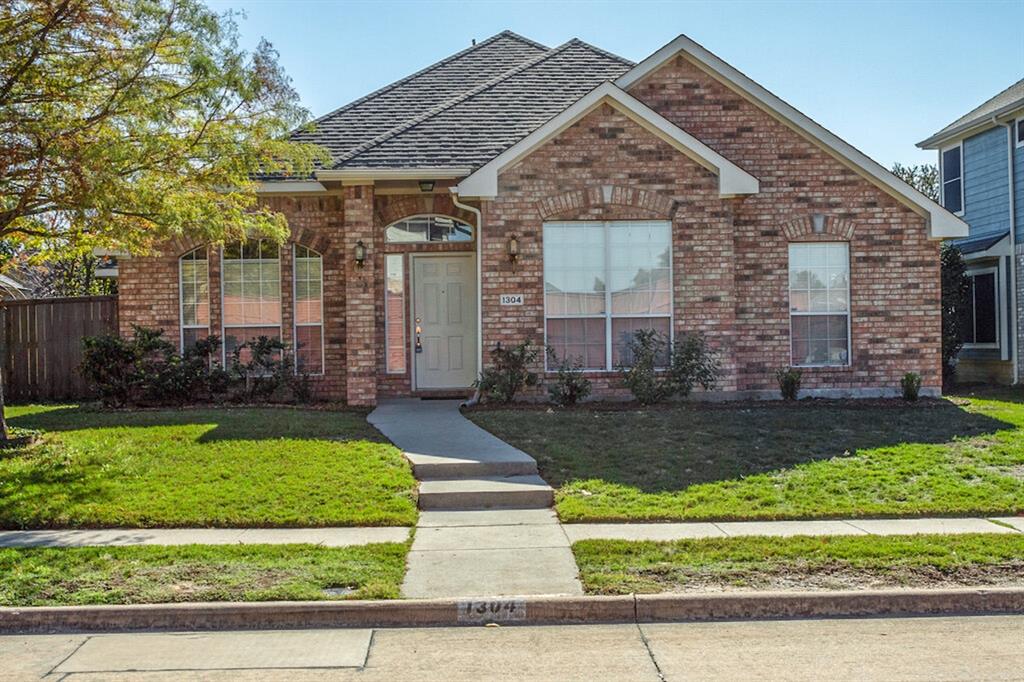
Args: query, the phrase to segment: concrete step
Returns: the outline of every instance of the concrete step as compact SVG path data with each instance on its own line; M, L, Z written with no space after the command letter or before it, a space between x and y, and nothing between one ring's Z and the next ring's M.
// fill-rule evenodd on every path
M532 458L528 459L516 458L517 459L475 461L466 459L450 458L446 460L435 458L425 462L411 458L415 477L420 480L497 477L522 476L536 475L538 471L536 463Z
M425 510L457 510L506 508L531 509L550 507L553 502L553 489L537 475L523 476L491 477L432 480L421 481L419 491L419 508Z

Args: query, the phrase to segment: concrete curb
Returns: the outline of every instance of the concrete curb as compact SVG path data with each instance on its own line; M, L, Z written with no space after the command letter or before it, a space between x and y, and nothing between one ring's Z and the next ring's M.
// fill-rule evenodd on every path
M522 625L690 621L959 614L1024 613L1024 588L985 588L975 589L854 591L828 592L769 592L699 595L636 595L597 597L544 597L369 601L160 604L152 605L0 608L0 632L111 631L148 630L228 630L343 627L414 627L495 624Z

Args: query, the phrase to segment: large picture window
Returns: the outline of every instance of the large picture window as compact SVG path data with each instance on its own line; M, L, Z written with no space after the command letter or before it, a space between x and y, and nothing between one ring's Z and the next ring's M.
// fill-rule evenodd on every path
M847 243L799 243L789 245L789 286L791 326L791 361L794 366L844 366L850 363L849 251Z
M999 335L997 271L994 267L986 269L968 272L969 288L965 313L961 326L961 339L966 346L997 348Z
M270 240L252 240L244 243L227 244L223 247L222 268L222 300L224 351L226 359L242 344L262 336L279 339L281 335L281 299L279 246Z
M200 340L210 335L209 276L207 250L204 245L182 256L179 261L181 348L183 352Z
M311 374L321 374L324 370L323 334L323 292L322 259L320 254L304 246L295 245L293 250L294 312L294 330L296 370Z
M637 329L655 329L670 339L672 312L671 263L671 224L667 221L616 221L612 222L572 222L544 223L543 230L546 327L546 343L553 348L557 360L567 358L580 360L587 370L610 370L631 364L629 343Z

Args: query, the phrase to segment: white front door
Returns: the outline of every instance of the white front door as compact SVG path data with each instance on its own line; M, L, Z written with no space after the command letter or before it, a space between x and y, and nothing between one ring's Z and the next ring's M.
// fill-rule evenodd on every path
M473 254L447 256L413 255L413 316L415 389L420 390L460 388L468 388L476 378L476 289L475 262Z

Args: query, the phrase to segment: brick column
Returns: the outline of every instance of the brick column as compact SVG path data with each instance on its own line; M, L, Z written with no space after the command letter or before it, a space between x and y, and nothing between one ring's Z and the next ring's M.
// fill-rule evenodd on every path
M346 398L349 405L374 405L376 401L376 335L375 312L376 304L374 236L373 221L373 186L357 186L344 188L344 248L343 253L345 273L346 364L347 382ZM361 239L367 248L367 258L361 267L355 263L354 252L356 245Z

